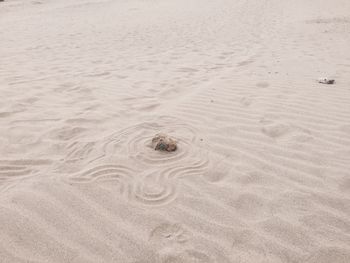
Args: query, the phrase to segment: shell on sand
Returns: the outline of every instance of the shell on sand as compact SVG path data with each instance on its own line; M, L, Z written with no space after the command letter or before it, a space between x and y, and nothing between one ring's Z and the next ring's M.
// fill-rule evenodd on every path
M318 81L319 83L326 84L334 84L335 82L335 80L333 79L323 78L319 78Z
M152 148L159 151L166 151L171 152L176 150L177 148L177 143L176 141L165 134L157 134L152 140Z

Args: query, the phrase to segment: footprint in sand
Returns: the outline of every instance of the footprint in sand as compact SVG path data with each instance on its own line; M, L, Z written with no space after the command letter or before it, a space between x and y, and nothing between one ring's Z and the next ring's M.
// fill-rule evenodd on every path
M339 184L339 188L341 191L348 192L350 193L350 177L349 179L346 175L346 177L342 178L341 182Z
M161 246L165 246L171 244L179 243L180 244L185 243L190 239L191 233L185 229L182 225L177 223L173 224L169 223L163 223L155 228L151 231L149 239L150 243L158 247Z
M260 82L256 83L256 86L260 88L266 88L270 86L271 85L267 82L261 81L263 82Z
M232 162L227 158L219 158L211 157L212 160L209 166L203 174L203 178L209 182L213 183L217 183L225 179L229 175L232 168Z
M271 120L264 118L262 118L260 122L264 125L261 129L261 132L265 135L273 139L280 139L285 138L289 140L287 141L293 142L298 144L302 144L311 141L313 138L311 131L302 127L299 127L291 124L275 122Z
M49 133L49 137L54 140L62 141L66 141L71 140L71 139L76 137L86 131L86 129L81 127L76 127L66 126L64 127L52 130Z
M255 262L267 262L267 253L265 245L266 241L261 238L258 233L248 229L246 230L238 231L233 237L232 250L234 257L236 261L234 262L250 262L253 257ZM272 255L269 255L270 260Z
M238 213L242 215L248 220L261 220L261 218L266 218L272 215L271 209L270 209L266 200L260 196L256 194L248 193L244 193L240 195L237 198L229 203L235 208Z
M240 102L243 106L248 107L252 104L253 100L251 97L243 97L240 101Z
M160 257L162 261L160 262L169 263L215 263L219 261L217 261L211 258L212 257L206 253L208 252L188 249L180 252L175 252L165 253Z
M159 257L160 262L183 263L213 263L218 261L213 259L208 251L201 251L193 248L189 243L191 239L192 233L187 230L180 224L165 223L158 226L151 231L149 239L150 244L155 248Z
M264 126L262 129L263 134L264 134L272 138L279 138L285 135L290 132L291 128L289 125L281 123L277 124L273 124Z
M317 250L303 262L310 263L330 263L328 262L337 263L346 263L350 262L350 251L347 249L335 247L328 247Z
M347 125L343 125L339 126L339 130L349 137L350 135L350 124L345 124Z
M202 241L192 234L193 233L182 224L176 223L162 223L154 228L149 235L149 243L155 250L160 262L177 263L227 263L231 262L222 252L220 248L215 248L216 244L213 243L212 246L203 245ZM208 242L206 239L204 243Z

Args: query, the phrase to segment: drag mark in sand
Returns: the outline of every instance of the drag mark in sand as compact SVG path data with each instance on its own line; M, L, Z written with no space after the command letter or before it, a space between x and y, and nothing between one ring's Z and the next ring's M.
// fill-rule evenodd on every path
M102 185L106 182L116 182L120 194L133 201L146 205L163 205L175 200L178 194L180 184L179 180L189 177L198 176L210 181L213 181L203 176L210 165L208 153L202 147L203 139L198 138L198 132L192 127L182 123L177 119L170 117L160 117L160 122L155 122L151 121L131 126L107 137L100 142L93 145L87 145L80 150L73 144L75 150L73 154L77 152L90 152L91 148L96 148L96 151L102 152L99 158L86 162L91 168L85 171L79 171L70 176L68 180L71 183L90 183L97 182ZM179 147L175 152L169 152L155 151L152 147L152 137L159 131L174 135ZM132 168L120 164L123 158L133 159ZM108 164L100 165L104 160L117 160L115 164ZM71 159L73 153L69 153L66 159ZM80 161L76 158L73 158L76 162ZM99 165L95 165L97 160ZM84 157L88 158L89 154Z

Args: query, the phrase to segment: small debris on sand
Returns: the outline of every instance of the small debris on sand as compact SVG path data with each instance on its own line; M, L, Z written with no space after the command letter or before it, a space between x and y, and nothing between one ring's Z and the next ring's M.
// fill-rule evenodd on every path
M152 147L156 150L160 151L164 151L171 152L176 150L177 149L177 145L176 141L165 134L157 134L152 140Z
M334 84L335 82L335 80L333 79L323 78L319 78L318 81L319 83L326 84Z

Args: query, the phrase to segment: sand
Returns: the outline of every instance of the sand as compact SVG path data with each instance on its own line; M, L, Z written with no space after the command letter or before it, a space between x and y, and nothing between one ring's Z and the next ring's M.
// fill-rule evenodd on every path
M262 262L350 263L350 0L118 0L8 0L0 4L0 262L120 262L125 263ZM175 152L158 152L148 146L157 133L165 133L177 140L178 148ZM317 80L322 77L336 79L335 85L320 84Z

